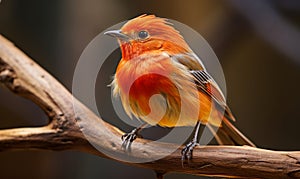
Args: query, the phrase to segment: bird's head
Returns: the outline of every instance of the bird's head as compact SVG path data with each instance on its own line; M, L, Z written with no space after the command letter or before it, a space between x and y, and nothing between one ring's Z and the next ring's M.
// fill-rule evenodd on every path
M122 56L124 60L129 60L138 56L146 52L159 51L165 52L171 54L183 53L191 50L183 38L177 30L175 30L171 23L169 23L166 19L157 17L154 15L142 15L131 20L124 24L122 28L118 30L111 30L104 33L117 38L121 48L122 52Z

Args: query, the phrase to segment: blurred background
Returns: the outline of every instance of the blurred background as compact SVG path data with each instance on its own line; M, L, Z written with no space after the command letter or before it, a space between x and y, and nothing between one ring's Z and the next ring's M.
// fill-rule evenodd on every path
M192 0L188 1L170 0L159 1L117 0L106 1L102 0L75 1L67 0L59 1L2 0L0 4L0 33L13 42L55 77L70 90L72 86L72 77L77 60L85 47L98 33L115 24L142 14L147 13L176 20L190 26L202 35L212 47L219 59L226 77L228 102L237 119L236 126L261 148L280 150L300 150L300 133L298 132L300 124L300 111L299 107L300 93L300 1L296 0L245 1L233 0L204 1ZM150 170L128 166L120 163L83 153L71 151L58 152L44 151L14 151L14 152L0 152L0 178L131 178L154 178L154 172ZM39 126L47 124L47 118L37 106L28 100L15 96L5 88L0 88L0 129L29 126ZM179 174L167 174L166 179L183 178L192 179L201 177ZM117 59L111 65L112 74L117 63Z

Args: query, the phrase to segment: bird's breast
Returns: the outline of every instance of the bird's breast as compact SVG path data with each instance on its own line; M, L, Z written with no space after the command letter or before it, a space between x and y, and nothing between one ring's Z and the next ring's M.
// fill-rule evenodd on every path
M159 110L155 108L163 108L167 109L167 105L168 101L166 100L170 100L170 97L174 98L178 95L178 91L176 87L168 77L158 74L148 74L144 75L140 76L142 77L137 78L131 86L129 92L129 96L130 106L135 112L140 113L139 115L145 116L149 115L151 111L154 112ZM152 102L153 100L153 106L151 106L150 100L153 96ZM180 106L180 103L176 101L176 106ZM161 97L156 96L161 94ZM159 99L154 99L156 97Z
M165 54L162 53L158 55L144 56L143 58L123 61L120 62L115 76L114 85L116 89L118 89L117 93L120 95L122 102L124 108L129 115L132 114L152 125L158 124L162 126L169 126L167 127L190 125L194 125L198 117L198 109L197 105L198 101L198 92L192 77L185 68L176 64ZM178 122L180 115L186 120Z
M139 113L139 115L148 115L151 110L149 104L150 98L156 94L164 95L165 94L171 94L176 93L177 89L173 82L171 77L173 72L171 69L172 67L169 60L167 59L165 55L156 55L154 56L143 56L137 59L133 59L129 61L121 61L119 64L115 78L116 78L116 84L120 90L119 92L121 96L125 99L129 100L130 106L135 113ZM176 96L176 94L173 95Z

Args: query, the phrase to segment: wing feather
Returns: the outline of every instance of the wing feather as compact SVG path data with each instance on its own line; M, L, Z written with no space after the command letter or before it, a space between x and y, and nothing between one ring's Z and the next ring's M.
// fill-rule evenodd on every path
M213 78L209 74L206 70L199 58L193 53L189 53L187 54L182 54L174 55L173 54L172 59L180 63L185 66L194 77L199 90L200 90L206 94L213 99L217 107L224 111L224 115L228 118L234 121L235 121L235 119L226 103L226 100L221 90L218 85Z

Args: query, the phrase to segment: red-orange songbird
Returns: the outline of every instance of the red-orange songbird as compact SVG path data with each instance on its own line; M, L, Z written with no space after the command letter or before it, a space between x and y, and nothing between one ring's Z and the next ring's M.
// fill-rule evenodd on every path
M219 127L215 137L220 144L239 145L247 145L254 146L254 144L232 125L230 121L235 121L234 117L226 104L225 99L218 85L208 73L200 60L185 41L178 31L174 29L172 25L166 19L157 17L153 15L142 15L129 21L119 30L106 31L106 34L117 38L122 52L122 58L118 65L114 79L112 83L114 95L120 95L123 107L129 116L133 115L151 125L158 125L166 127L187 126L195 125L196 128L193 140L182 150L183 159L192 157L192 150L197 144L197 137L200 124ZM137 137L138 133L145 125L143 125L122 137L123 145L127 148L133 140ZM164 99L160 98L156 98L151 101L151 97L157 94L162 95ZM188 106L188 111L181 111L183 105ZM192 116L197 113L196 121ZM179 116L184 119L179 121Z

